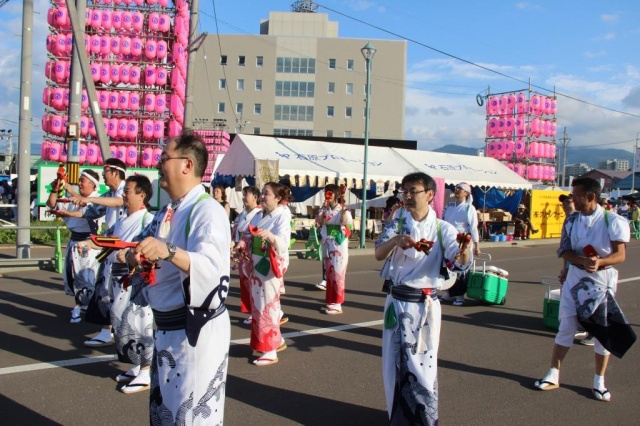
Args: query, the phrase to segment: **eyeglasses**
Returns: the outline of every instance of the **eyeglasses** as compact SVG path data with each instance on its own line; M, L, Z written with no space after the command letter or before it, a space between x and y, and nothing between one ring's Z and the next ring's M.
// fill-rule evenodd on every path
M166 162L170 160L181 159L181 160L188 159L190 158L188 157L183 157L185 156L177 157L162 156L158 162L158 166L160 166L164 164Z
M404 197L411 196L412 198L416 196L418 194L426 192L426 190L423 190L419 191L401 191L398 193Z

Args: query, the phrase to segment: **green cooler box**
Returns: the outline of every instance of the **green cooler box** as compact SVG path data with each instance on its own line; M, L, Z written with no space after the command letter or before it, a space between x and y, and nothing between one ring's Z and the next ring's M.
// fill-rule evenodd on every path
M494 266L488 266L487 262L491 260L491 255L483 253L474 258L473 270L467 274L467 297L473 299L485 302L491 304L505 304L508 287L508 272ZM483 262L482 266L475 266L478 260Z
M548 286L547 292L545 294L543 305L543 323L546 328L549 328L557 331L559 327L559 310L561 293L561 289L559 288L552 290L551 286L560 286L558 279L554 277L542 277L541 282Z

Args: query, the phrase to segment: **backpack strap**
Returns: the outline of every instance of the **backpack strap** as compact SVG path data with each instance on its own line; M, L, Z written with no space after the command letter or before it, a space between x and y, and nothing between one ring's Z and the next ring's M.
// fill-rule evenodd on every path
M149 211L145 211L145 213L143 215L141 222L141 229L142 231L145 227L145 220L147 216L148 212Z
M202 193L198 198L192 206L188 217L187 222L185 229L185 240L188 240L189 232L190 234L191 222L191 216L193 212L193 210L197 203L198 203L204 199L212 197L208 194L206 193Z

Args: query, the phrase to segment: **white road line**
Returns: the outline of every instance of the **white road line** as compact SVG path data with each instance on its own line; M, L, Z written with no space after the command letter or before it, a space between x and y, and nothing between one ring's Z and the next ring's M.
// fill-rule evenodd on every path
M40 363L9 367L0 368L0 376L9 374L18 373L30 372L49 369L104 362L117 361L117 355L102 355L93 357L72 359L52 362L48 363ZM373 327L383 324L382 319L373 321L351 324L340 325L334 327L314 329L283 334L284 339L291 339L301 337L344 331L359 328ZM248 344L250 340L249 338L232 340L230 345L241 345Z

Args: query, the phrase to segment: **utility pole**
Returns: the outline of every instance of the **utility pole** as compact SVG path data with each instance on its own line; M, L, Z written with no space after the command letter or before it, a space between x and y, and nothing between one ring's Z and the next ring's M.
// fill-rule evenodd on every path
M636 135L635 145L633 153L632 177L631 191L630 193L636 192L635 191L635 180L636 166L637 158L638 144L640 132L639 131Z
M17 204L18 212L17 223L18 227L16 239L16 259L30 259L31 232L29 228L30 224L30 172L31 138L32 96L33 48L33 0L24 0L23 5L21 62L21 72L19 122L18 165L18 191Z
M565 186L566 161L567 147L571 139L567 133L567 131L566 127L564 127L563 138L561 139L562 143L563 150L562 159L562 181L560 185L559 184L560 187Z

